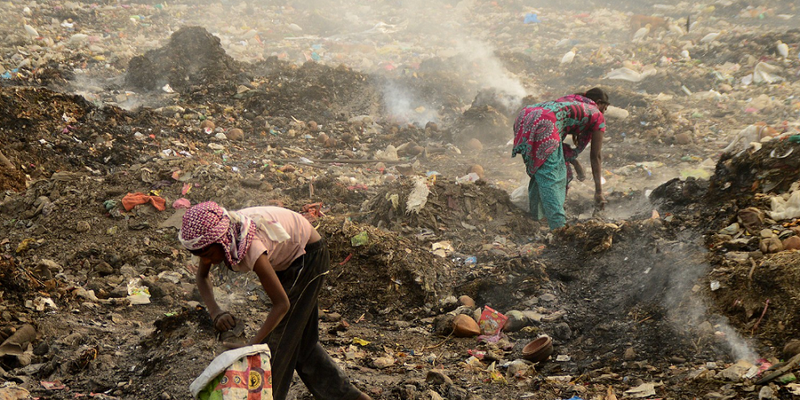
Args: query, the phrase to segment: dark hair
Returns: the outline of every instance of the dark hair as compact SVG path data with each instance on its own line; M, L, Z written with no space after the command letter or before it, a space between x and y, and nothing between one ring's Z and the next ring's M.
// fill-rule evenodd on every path
M609 106L609 100L607 95L602 89L598 88L592 88L582 95L592 100L599 105L603 103Z

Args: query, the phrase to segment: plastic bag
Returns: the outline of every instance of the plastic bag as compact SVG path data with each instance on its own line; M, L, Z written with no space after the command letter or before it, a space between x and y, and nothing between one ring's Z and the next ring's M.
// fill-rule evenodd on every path
M771 198L771 205L772 211L769 213L771 218L777 221L800 217L800 189L795 186L793 191L787 200L782 196L776 196Z
M226 351L215 358L198 378L194 380L190 386L190 390L194 398L202 400L272 400L272 387L270 359L271 355L268 345L264 344L259 344Z
M406 204L406 213L410 213L413 212L418 214L424 207L427 202L427 198L430 192L425 179L426 178L416 177L414 189L412 191L409 195Z
M524 211L529 212L530 210L530 204L528 194L528 188L530 180L530 177L527 176L521 180L520 185L511 193L510 198L511 202L516 206Z
M351 244L354 248L355 247L366 245L369 243L369 236L368 232L364 231L362 231L356 235L351 238Z

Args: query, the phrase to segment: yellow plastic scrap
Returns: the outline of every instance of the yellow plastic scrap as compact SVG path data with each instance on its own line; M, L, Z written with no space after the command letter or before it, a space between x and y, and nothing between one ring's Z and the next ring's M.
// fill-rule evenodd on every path
M360 338L358 338L357 337L352 339L352 343L353 343L357 344L361 346L365 346L370 344L370 342Z
M492 383L499 384L508 384L508 382L505 377L501 372L497 371L492 371L490 374L490 379Z
M16 250L17 253L22 253L28 250L31 244L35 242L35 239L32 238L28 238L21 241Z

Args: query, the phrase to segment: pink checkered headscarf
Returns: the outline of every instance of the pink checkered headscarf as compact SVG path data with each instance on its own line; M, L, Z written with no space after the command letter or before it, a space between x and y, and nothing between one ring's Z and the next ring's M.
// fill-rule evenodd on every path
M210 201L197 204L186 211L183 217L179 237L182 244L189 250L199 250L215 243L221 244L224 250L226 263L231 266L237 265L248 251L256 232L256 225L250 218L232 211L228 211L214 202Z

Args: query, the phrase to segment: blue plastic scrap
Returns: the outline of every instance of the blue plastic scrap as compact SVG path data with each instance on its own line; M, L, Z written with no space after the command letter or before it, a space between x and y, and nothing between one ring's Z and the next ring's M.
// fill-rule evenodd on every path
M524 23L526 24L537 23L537 24L542 22L541 21L536 13L529 13L525 15L524 19Z

